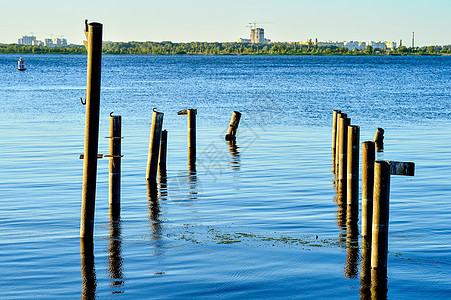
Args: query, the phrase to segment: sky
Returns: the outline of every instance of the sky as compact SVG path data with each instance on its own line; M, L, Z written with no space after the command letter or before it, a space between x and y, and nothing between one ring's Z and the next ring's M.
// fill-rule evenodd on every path
M239 37L250 38L248 24L255 21L258 26L265 29L265 37L275 41L303 41L318 38L318 41L348 41L352 40L365 41L403 41L403 45L411 46L412 32L415 32L415 46L451 45L451 0L266 0L163 0L86 0L72 1L50 0L28 0L16 1L0 0L0 43L17 43L18 38L32 33L39 40L52 37L66 37L69 43L82 44L83 38L84 20L99 22L104 26L103 41L165 41L180 42L201 41L210 42L217 41L222 42L237 41Z

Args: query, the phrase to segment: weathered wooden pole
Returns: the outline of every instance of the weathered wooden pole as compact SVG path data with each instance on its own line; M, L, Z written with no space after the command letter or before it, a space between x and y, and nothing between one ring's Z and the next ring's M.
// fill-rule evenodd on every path
M97 159L98 153L99 118L100 108L101 72L102 38L102 24L98 23L86 23L85 33L88 40L86 44L88 54L87 59L87 79L86 102L85 136L84 151L82 201L80 237L85 238L92 238L94 229L95 196L96 192Z
M122 140L121 131L121 116L113 116L111 112L110 117L110 137L106 137L110 139L109 144L109 155L105 155L105 157L109 157L109 205L110 213L114 220L118 219L120 212L120 202L121 180L121 158L123 157L121 154L121 138Z
M234 111L231 119L228 131L225 137L225 140L229 141L230 140L235 140L236 138L236 134L240 120L241 116L241 113L237 111Z
M168 135L167 130L163 130L161 136L160 148L159 161L159 170L160 178L164 173L164 177L166 176L167 168L166 160L167 158L167 139Z
M180 112L179 110L178 115L187 115L188 117L188 165L190 170L195 171L196 169L196 121L197 109L186 109L181 111Z
M373 205L373 197L374 175L375 149L375 143L372 141L366 141L362 143L362 236L365 242L371 244L372 227Z
M340 142L341 135L340 120L347 117L347 114L345 113L337 113L337 123L336 140L336 144L335 163L335 171L336 177L338 180L339 164L339 149L341 141Z
M376 134L375 134L373 142L374 141L375 143L377 152L379 152L383 150L384 146L384 129L380 128L377 128Z
M153 113L151 129L149 145L149 149L147 166L146 175L146 180L151 184L156 184L156 182L158 167L160 147L161 135L163 122L163 118L164 114L160 112L158 112L154 109Z
M347 157L347 204L350 205L358 206L359 202L359 158L360 136L360 126L350 125L348 128L348 134Z
M350 124L350 118L345 117L340 119L339 124L339 134L340 132L339 141L339 146L338 150L339 154L338 177L338 193L344 198L342 199L347 199L346 193L347 183L347 149L348 131L348 127Z
M374 183L373 206L373 212L371 258L371 269L386 269L387 265L388 237L389 213L390 174L390 166L388 162L377 160L374 165Z
M188 119L188 155L189 159L188 163L191 168L191 169L195 169L196 161L196 118L197 110L195 109L188 109L187 113Z
M333 112L333 116L332 135L332 156L333 162L332 173L335 173L335 167L336 163L335 159L336 153L336 146L338 121L338 114L342 111L338 110L334 110Z

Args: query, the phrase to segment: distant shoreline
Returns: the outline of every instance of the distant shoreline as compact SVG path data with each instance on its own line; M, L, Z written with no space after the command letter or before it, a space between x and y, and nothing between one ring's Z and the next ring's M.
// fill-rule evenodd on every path
M235 42L231 43L208 43L199 42L183 43L161 42L105 42L103 45L103 54L130 55L241 55L264 56L268 55L313 56L425 56L447 56L451 55L451 46L433 46L413 48L408 48L402 45L396 49L373 49L370 45L364 50L352 50L342 47L327 46L329 47L299 45L296 43L283 43L261 44L239 43ZM31 46L12 44L0 44L0 54L86 54L87 52L84 46L80 45L75 46L55 47Z

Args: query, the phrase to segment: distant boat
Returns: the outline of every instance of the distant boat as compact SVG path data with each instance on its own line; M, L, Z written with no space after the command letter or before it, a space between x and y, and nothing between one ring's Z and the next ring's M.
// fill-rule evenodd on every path
M24 65L24 62L22 58L20 58L18 62L18 69L16 70L21 71L25 71L26 69Z

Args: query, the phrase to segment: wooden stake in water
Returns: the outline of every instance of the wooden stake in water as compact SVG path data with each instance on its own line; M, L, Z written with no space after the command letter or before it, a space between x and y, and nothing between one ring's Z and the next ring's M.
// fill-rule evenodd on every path
M190 170L195 171L196 169L196 121L197 109L186 109L181 111L180 112L179 110L178 115L187 115L188 117L188 165Z
M85 33L88 40L86 44L88 52L87 71L86 108L85 134L83 172L82 204L81 215L80 237L85 238L92 238L94 229L95 196L96 192L97 159L98 153L99 115L100 111L101 70L102 38L102 24L98 23L91 23L88 25L86 21L86 28Z
M366 242L371 243L371 233L373 209L373 197L374 175L375 149L375 143L372 141L366 141L362 143L362 235L366 240Z
M336 145L335 150L336 148L335 157L335 171L336 177L338 180L339 164L339 152L341 132L340 124L340 120L347 117L347 114L345 113L337 113L337 121L336 140Z
M158 167L160 147L161 135L163 123L163 118L164 114L160 112L155 111L154 109L153 113L151 129L149 145L149 149L147 166L146 175L146 180L151 184L156 184L156 182Z
M110 115L110 135L108 138L110 139L109 144L109 155L105 155L105 157L109 157L109 204L110 214L114 220L118 219L120 212L120 202L121 180L121 157L122 159L121 150L121 116L112 116L112 112Z
M350 124L350 119L346 117L339 120L339 134L340 132L339 141L339 146L338 150L339 154L338 177L338 192L344 200L348 198L346 198L347 178L347 149L348 131L348 127Z
M358 126L352 125L348 127L348 134L347 157L347 205L353 205L358 206L359 202L359 164L359 158L360 136L360 127Z
M167 139L168 135L167 130L163 130L162 132L160 145L159 164L159 170L160 178L162 174L167 174L166 173L167 171L166 161L167 157ZM163 176L165 177L167 175Z
M386 269L387 265L388 237L389 213L390 174L390 167L388 162L384 161L375 161L374 170L374 185L373 208L372 240L371 255L371 269Z
M241 113L237 111L234 111L231 119L228 131L225 137L225 140L229 141L230 140L235 140L236 138L236 134L240 120L241 116Z
M333 162L332 173L335 173L335 167L336 163L335 159L336 151L337 129L338 125L337 119L338 121L338 114L342 111L338 110L334 110L333 112L333 116L332 135L332 152Z

